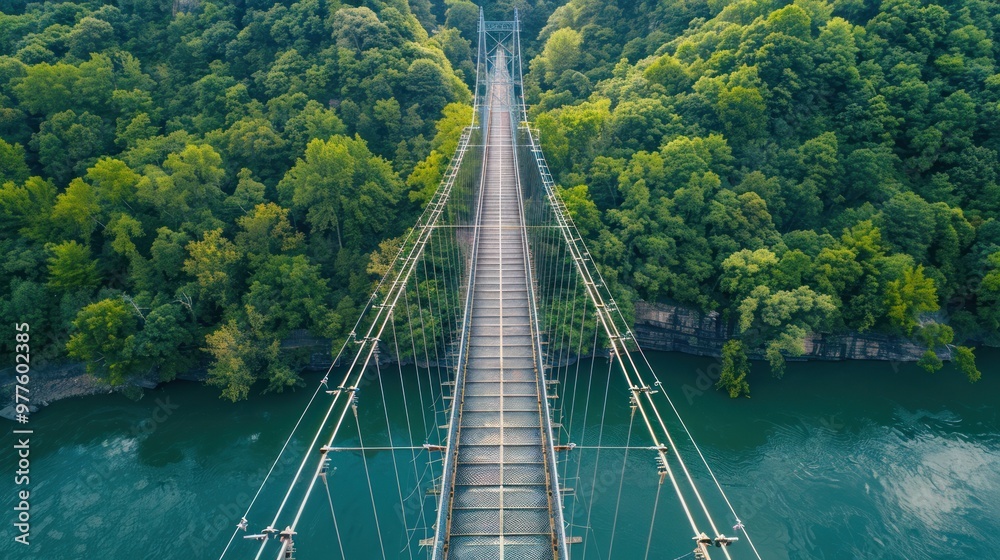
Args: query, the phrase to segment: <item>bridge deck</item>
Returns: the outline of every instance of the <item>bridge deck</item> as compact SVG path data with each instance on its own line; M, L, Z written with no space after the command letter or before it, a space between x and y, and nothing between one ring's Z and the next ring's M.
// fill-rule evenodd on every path
M544 416L545 383L536 357L527 271L528 254L523 233L524 219L517 183L509 113L503 106L509 97L505 83L494 84L479 221L467 363L463 382L457 386L458 428L450 453L457 453L452 487L443 494L450 497L445 557L458 560L510 558L527 559L553 559L555 543L552 508L552 481L546 461L548 437Z

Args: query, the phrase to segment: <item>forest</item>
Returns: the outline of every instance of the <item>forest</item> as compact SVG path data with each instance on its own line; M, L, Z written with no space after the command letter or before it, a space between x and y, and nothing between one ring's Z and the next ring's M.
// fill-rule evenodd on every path
M281 390L298 384L302 356L280 350L282 340L299 329L340 342L352 325L375 280L372 262L381 241L402 235L440 180L463 127L470 121L478 6L466 0L283 0L123 0L60 2L11 0L0 11L0 316L5 323L28 322L44 341L34 344L35 360L75 360L116 386L152 372L164 381L203 363L225 399L242 400L253 390ZM788 357L800 356L808 333L875 332L910 338L927 350L920 365L935 372L948 354L972 382L979 378L972 348L1000 344L1000 83L993 35L1000 30L1000 6L988 0L752 0L598 1L503 0L484 4L488 18L507 19L515 6L524 17L525 89L531 118L576 224L624 301L663 301L721 313L735 333L724 349L722 386L733 396L749 394L747 356L764 358L779 376ZM13 352L13 339L4 340L0 352Z
M806 333L877 332L911 338L927 349L919 364L932 372L942 367L937 351L948 349L957 365L973 382L979 378L971 345L1000 343L1000 102L994 35L1000 30L1000 4L977 0L679 0L675 2L609 2L572 0L556 9L541 32L542 49L532 61L525 86L546 155L606 274L639 299L677 303L720 314L734 326L735 337L724 347L722 384L735 396L746 393L747 353L762 356L780 376L787 357L801 355Z

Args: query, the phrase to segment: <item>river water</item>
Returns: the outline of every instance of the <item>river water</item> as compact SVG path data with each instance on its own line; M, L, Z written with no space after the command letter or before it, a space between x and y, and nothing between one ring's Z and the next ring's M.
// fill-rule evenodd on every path
M950 367L931 375L915 367L881 362L791 363L783 380L772 379L764 365L756 365L751 375L752 398L733 401L706 386L719 367L714 360L673 353L650 353L650 359L742 519L763 559L1000 559L996 539L1000 534L1000 352L979 352L983 380L972 386ZM4 519L1 558L76 559L212 559L220 556L242 514L312 391L260 396L235 405L218 399L216 389L180 381L149 392L137 402L116 394L59 401L32 416L31 425L31 545L14 544L13 441L8 423L0 456L3 473ZM627 453L613 447L649 445L637 423L629 441L628 392L612 377L607 409L603 408L607 361L595 360L593 379L585 371L565 383L577 388L576 408L587 402L586 381L593 380L587 414L577 408L575 426L587 426L564 469L565 485L576 488L582 504L566 514L585 544L573 546L573 558L654 558L671 560L691 552L691 531L669 484L659 488L653 453L639 449ZM329 494L338 523L335 531L326 491L321 487L305 511L297 540L300 559L341 558L341 545L349 559L427 557L405 544L426 536L428 512L399 507L413 499L412 482L426 473L426 454L416 451L336 453ZM721 530L729 534L733 519L690 445L679 446ZM272 479L282 483L265 490L251 514L251 530L266 526L297 463L282 460ZM408 416L392 398L386 407L360 405L374 418L388 418L393 444L400 447ZM258 547L240 534L225 558L252 558ZM290 443L289 456L303 449L312 433L309 429ZM734 559L754 557L744 540L730 549ZM315 407L302 426L315 427L324 407ZM388 444L388 436L375 430L365 445ZM357 444L357 432L348 431L347 445ZM380 515L375 529L372 500ZM653 502L658 508L650 535ZM364 466L374 481L370 492Z

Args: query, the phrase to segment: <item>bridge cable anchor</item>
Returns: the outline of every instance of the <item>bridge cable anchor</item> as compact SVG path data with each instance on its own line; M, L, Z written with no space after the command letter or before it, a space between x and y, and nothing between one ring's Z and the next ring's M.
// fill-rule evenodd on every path
M294 555L295 551L293 537L296 533L289 525L284 530L280 532L280 537L281 542L285 543L284 550L282 557L283 560L294 560Z
M727 537L721 533L715 538L714 542L714 546L718 548L724 546L728 547L734 542L738 541L740 539L737 537Z

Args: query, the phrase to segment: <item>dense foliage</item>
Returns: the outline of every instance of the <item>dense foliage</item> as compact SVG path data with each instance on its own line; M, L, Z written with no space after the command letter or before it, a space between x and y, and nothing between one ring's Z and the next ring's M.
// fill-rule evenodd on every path
M0 13L0 319L28 323L48 339L32 346L37 358L71 357L116 384L155 370L165 380L208 358L211 381L230 399L244 398L258 379L274 390L298 383L296 356L281 344L298 329L341 340L371 287L379 243L401 234L433 192L470 112L478 7L468 0L115 0L33 2L10 0ZM488 18L505 18L518 7L531 71L524 77L534 119L567 203L610 279L632 297L721 311L739 338L726 346L723 384L734 396L748 393L746 354L763 356L779 374L787 357L801 355L809 333L874 331L909 337L928 348L921 365L936 370L946 349L971 380L979 377L971 350L956 343L1000 344L1000 75L996 67L1000 6L988 0L619 0L500 0L483 3Z
M956 340L1000 345L1000 294L996 280L1000 263L1000 74L996 65L1000 4L986 0L689 0L668 2L572 0L555 11L542 33L543 48L531 62L526 88L547 157L573 200L570 204L608 275L640 299L674 302L723 313L742 343L725 348L732 394L744 392L740 354L746 350L766 357L779 375L787 356L802 355L808 333L875 331L911 337L928 349L921 364L933 371L942 365L936 352L952 347L957 365L973 380L979 378L969 348L951 346Z
M167 380L208 357L210 378L229 399L244 398L257 378L275 390L298 383L295 353L282 350L282 341L297 328L342 341L372 286L366 265L381 240L401 234L418 213L424 197L407 195L433 187L469 118L470 42L436 20L450 15L448 5L434 14L429 3L392 0L348 4L330 0L286 2L203 0L125 0L118 2L5 2L0 18L0 250L4 277L0 289L0 317L4 323L28 322L35 336L34 359L64 357L85 361L90 371L117 384L154 371ZM3 352L12 351L12 339L4 339Z

